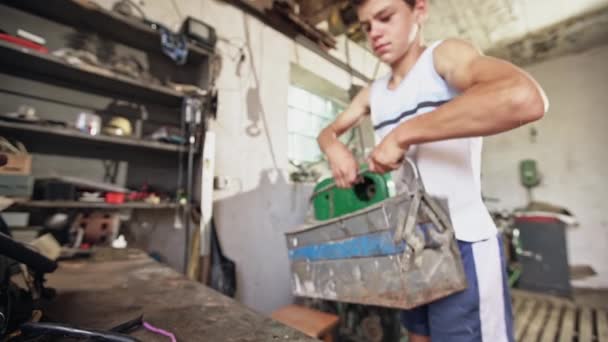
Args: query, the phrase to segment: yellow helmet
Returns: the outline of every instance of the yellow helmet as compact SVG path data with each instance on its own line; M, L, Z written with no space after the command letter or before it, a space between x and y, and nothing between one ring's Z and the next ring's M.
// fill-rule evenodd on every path
M104 126L103 131L105 134L117 136L132 136L132 126L129 120L123 117L114 117Z

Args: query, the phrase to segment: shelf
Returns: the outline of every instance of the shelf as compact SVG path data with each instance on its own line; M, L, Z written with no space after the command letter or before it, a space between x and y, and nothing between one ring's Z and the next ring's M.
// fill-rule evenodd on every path
M161 53L160 42L160 34L141 20L126 17L116 12L104 9L92 1L54 0L4 0L7 5L14 7L63 24L89 30L126 44L143 50ZM189 61L197 62L215 52L188 42L189 54Z
M136 148L149 149L171 152L187 152L187 147L171 144L145 140L121 137L106 136L102 135L92 136L75 130L57 127L23 123L9 122L0 120L0 133L6 129L10 129L9 134L18 131L43 135L51 135L73 139L85 140L107 144L123 145Z
M67 201L35 201L19 201L15 202L12 208L20 209L25 208L38 208L42 209L47 208L78 208L87 209L85 208L94 209L172 209L180 207L177 203L169 203L153 204L134 202L129 202L122 204L110 204L102 202L101 203L95 202Z
M0 64L11 67L11 71L15 72L15 67L23 73L32 73L60 81L69 82L79 89L87 88L105 92L122 98L126 96L142 100L174 107L182 106L182 94L167 87L155 85L145 84L133 79L107 71L100 71L95 69L71 65L49 54L44 54L19 46L2 41L0 41Z
M44 229L44 226L9 226L10 229L14 231L38 231Z

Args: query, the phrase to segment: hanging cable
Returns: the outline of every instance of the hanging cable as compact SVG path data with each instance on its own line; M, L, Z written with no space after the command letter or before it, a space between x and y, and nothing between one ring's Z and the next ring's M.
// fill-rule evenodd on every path
M178 18L180 21L183 20L183 16L176 1L177 0L171 0L172 5L175 11L178 16Z

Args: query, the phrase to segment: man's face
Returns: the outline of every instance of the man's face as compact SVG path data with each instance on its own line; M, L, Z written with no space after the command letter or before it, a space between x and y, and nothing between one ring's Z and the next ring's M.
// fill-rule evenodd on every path
M366 32L369 44L376 56L385 63L392 65L407 53L412 43L415 39L418 33L418 28L419 18L422 18L424 13L420 13L425 7L419 8L418 4L413 10L404 0L368 0L358 8L358 15L362 29Z

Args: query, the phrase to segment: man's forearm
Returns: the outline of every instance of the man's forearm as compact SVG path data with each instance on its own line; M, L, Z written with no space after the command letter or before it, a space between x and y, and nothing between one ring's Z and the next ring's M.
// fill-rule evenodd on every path
M317 138L317 142L321 150L324 154L327 154L327 149L329 148L337 142L339 142L337 135L330 127L326 127L328 128L323 129Z
M541 92L531 81L523 79L508 79L486 84L480 84L472 87L464 93L438 108L432 112L416 117L401 124L391 133L401 147L405 147L415 144L458 138L490 135L509 130L539 119L545 114L545 101Z

